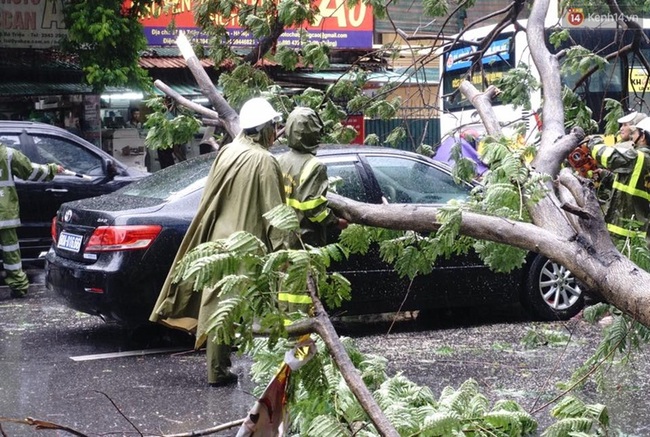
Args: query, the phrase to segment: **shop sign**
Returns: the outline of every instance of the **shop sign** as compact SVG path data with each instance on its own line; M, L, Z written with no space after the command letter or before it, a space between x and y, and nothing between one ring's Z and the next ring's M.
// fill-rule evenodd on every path
M23 48L36 48L40 49L53 47L59 45L59 41L66 34L62 12L63 0L33 0L13 1L1 0L0 5L0 47Z
M646 71L642 68L634 68L629 70L629 80L628 89L630 92L639 93L650 92L650 80Z
M372 48L373 36L373 15L371 7L362 2L358 2L354 7L348 8L346 0L315 0L320 12L314 24L306 27L310 40L315 41L321 41L333 48L339 49L346 48L367 49ZM163 11L160 7L153 9L151 14L141 20L150 46L175 46L176 34L180 29L188 34L191 42L202 45L208 45L208 36L199 32L192 12L194 5L193 0L178 0L171 11ZM233 12L230 17L215 16L214 22L227 28L234 47L254 47L258 41L254 36L243 30L238 18L237 12ZM278 40L278 45L298 46L300 42L300 33L298 29L287 29ZM174 31L169 29L173 21Z
M353 127L357 131L357 135L354 140L351 141L351 144L363 144L365 137L365 120L363 114L354 114L350 115L344 120L342 122L343 125Z

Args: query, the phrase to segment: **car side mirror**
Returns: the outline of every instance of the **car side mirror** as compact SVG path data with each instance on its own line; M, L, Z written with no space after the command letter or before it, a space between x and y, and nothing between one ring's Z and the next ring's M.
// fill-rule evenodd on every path
M118 174L118 170L115 161L111 159L104 159L102 163L103 165L104 174L107 175L108 179L112 179Z

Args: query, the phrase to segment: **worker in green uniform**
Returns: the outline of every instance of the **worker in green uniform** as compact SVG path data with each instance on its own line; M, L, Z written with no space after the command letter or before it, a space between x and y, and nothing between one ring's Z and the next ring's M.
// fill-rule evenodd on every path
M14 180L14 176L27 181L34 181L51 180L55 175L64 171L63 167L53 163L41 165L32 163L23 153L0 143L0 244L2 251L3 268L6 273L5 283L11 288L11 297L23 297L28 293L29 282L27 276L22 268L20 248L16 230L20 225L19 202Z
M323 129L323 123L315 111L307 107L297 107L289 114L285 127L285 134L290 150L277 157L282 171L287 205L294 208L300 221L302 243L317 246L326 244L327 230L333 226L343 230L347 225L347 221L337 217L329 207L326 196L329 185L326 166L315 156ZM305 293L293 294L282 292L278 296L280 307L287 312L299 311L306 314L310 313L312 303L311 298L305 289ZM299 242L293 242L291 247L299 247Z
M629 226L629 220L634 220L644 223L643 230L638 231L638 235L645 237L648 218L650 217L650 118L646 117L637 122L631 136L633 143L633 148L606 146L599 137L595 137L588 145L592 156L600 166L613 172L614 177L611 196L605 216L605 221L610 234L616 239L625 239L632 236L636 231L631 230Z
M180 246L173 264L174 267L187 252L202 243L225 238L238 231L246 231L262 240L270 252L279 248L284 244L284 234L270 225L263 215L275 207L285 203L281 170L276 160L268 150L275 140L277 122L281 121L281 116L264 98L253 98L244 104L240 113L240 123L242 131L235 139L220 150L211 168L198 210ZM231 372L231 345L217 344L212 337L208 338L207 328L210 318L216 311L219 305L218 290L210 293L193 291L190 282L173 283L173 268L168 275L149 320L175 328L196 333L195 348L200 348L207 340L208 382L211 386L221 386L237 382L237 375Z

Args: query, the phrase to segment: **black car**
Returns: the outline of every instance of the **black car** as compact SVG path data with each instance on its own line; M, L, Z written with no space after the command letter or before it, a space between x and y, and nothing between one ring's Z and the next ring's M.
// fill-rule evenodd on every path
M127 167L96 146L66 130L45 123L17 121L0 121L0 142L25 154L32 162L41 164L56 163L73 172L89 176L89 178L60 174L50 181L28 182L16 178L16 186L19 197L21 226L18 230L18 235L23 263L43 263L43 259L38 257L48 250L52 243L50 228L52 220L62 203L109 193L149 174Z
M146 322L182 239L197 209L206 177L215 155L205 155L165 169L109 195L68 203L61 207L52 228L55 242L46 257L46 284L62 296L69 307L124 324L135 325ZM416 278L410 286L408 280L399 277L391 266L382 262L375 247L368 255L356 256L333 266L332 270L342 272L352 282L353 298L335 314L357 314L472 306L507 305L521 301L534 317L542 319L566 319L576 314L583 307L583 293L570 272L542 256L530 253L526 266L509 274L493 273L473 254L438 261L431 274ZM343 178L339 193L353 199L370 203L382 202L443 204L452 199L465 199L473 186L454 183L448 166L420 155L394 149L365 147L321 147L317 155L327 166L329 176Z

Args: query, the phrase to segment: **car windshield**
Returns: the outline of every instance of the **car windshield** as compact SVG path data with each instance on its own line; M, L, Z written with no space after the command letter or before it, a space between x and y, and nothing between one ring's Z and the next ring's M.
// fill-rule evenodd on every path
M212 154L202 155L196 158L176 164L154 173L149 176L131 184L120 190L120 193L126 195L159 199L164 200L168 200L203 187L207 176L216 154Z

